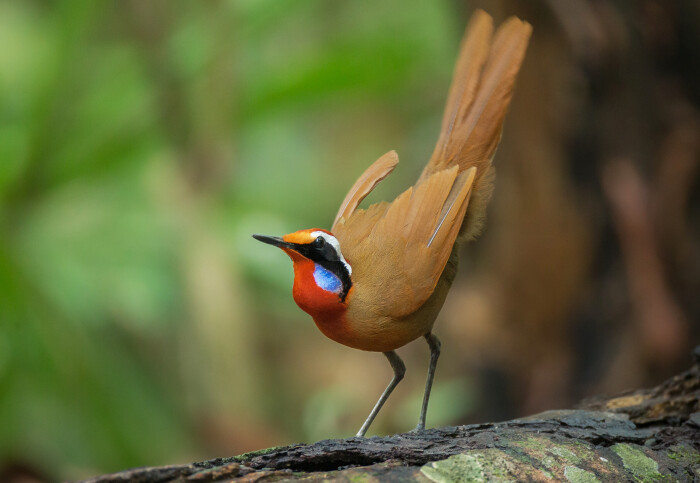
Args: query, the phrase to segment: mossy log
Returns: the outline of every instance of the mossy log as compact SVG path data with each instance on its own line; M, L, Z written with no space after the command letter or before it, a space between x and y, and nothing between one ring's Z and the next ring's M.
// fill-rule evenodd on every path
M609 481L672 482L700 481L700 346L695 352L695 363L691 369L652 389L634 391L612 398L600 397L583 402L578 409L549 411L529 417L505 422L449 427L383 437L339 439L273 448L232 457L182 465L140 468L97 477L88 481L95 483L132 482L295 481L409 481L442 482L487 481L560 481L583 482Z

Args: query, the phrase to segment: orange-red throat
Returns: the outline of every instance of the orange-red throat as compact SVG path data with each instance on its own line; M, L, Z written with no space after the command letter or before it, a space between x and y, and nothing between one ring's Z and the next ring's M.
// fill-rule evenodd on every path
M333 318L339 323L347 307L348 297L352 287L351 275L352 270L349 264L342 255L338 241L330 232L320 229L307 229L288 234L281 238L258 235L253 235L257 240L279 247L292 259L294 268L294 281L293 292L294 300L300 308L311 315L318 324L329 322Z

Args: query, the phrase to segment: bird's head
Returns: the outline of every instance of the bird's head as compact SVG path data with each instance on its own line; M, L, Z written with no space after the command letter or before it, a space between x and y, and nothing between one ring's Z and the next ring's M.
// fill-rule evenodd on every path
M347 298L352 286L351 274L352 268L343 255L338 241L333 234L325 230L315 228L302 230L285 235L281 238L261 235L252 235L259 241L281 248L293 261L295 275L293 293L296 303L305 311L315 317L319 315L326 315L346 308Z

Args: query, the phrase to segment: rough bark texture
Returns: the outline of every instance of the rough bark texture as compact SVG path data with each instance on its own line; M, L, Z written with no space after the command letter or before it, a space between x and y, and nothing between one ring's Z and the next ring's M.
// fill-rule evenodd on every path
M576 482L617 481L700 481L700 347L695 350L695 363L691 369L652 389L634 391L612 398L601 397L585 401L575 410L549 411L526 418L503 422L450 427L384 437L327 440L308 445L301 444L268 449L229 458L221 458L192 464L142 468L97 477L88 481L96 483L118 482L225 481L272 481L293 480L316 481L423 481L446 482L479 481L549 481L556 480Z

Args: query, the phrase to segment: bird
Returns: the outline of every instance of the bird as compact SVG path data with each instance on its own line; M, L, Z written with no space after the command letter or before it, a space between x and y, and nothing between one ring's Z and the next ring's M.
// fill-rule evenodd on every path
M505 116L532 31L531 24L512 16L495 29L492 16L479 9L471 17L462 39L436 145L417 182L390 202L382 201L362 210L357 206L398 164L397 152L389 151L369 166L353 185L342 202L330 230L318 228L304 229L279 237L254 234L258 241L281 248L292 259L294 272L293 297L297 305L311 316L320 331L332 340L355 349L383 353L393 369L393 377L356 435L363 437L386 401L405 373L405 365L395 350L414 340L423 337L431 350L428 373L416 431L424 431L429 398L442 343L433 332L433 325L456 275L460 245L477 237L483 226L486 207L491 197L494 181L493 157L500 140Z

